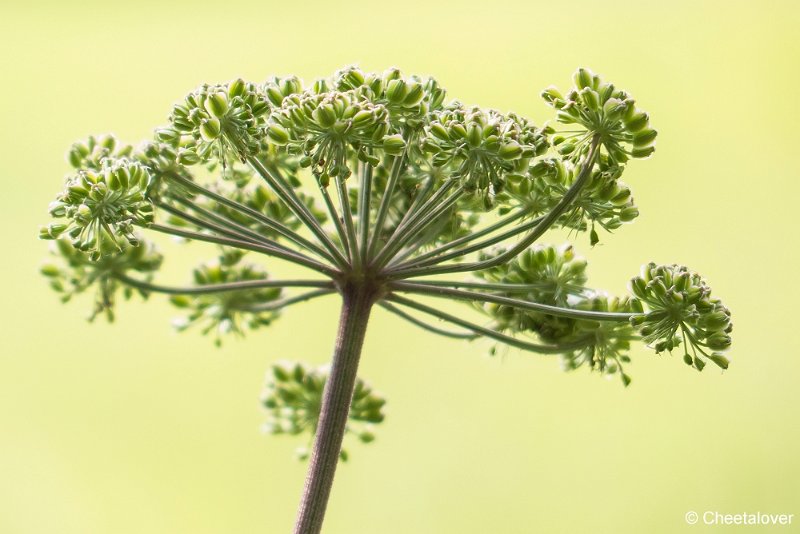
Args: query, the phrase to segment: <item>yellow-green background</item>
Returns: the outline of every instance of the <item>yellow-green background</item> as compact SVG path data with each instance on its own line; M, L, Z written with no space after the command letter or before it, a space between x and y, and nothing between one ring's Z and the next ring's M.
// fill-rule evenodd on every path
M168 322L174 311L160 298L121 306L117 325L86 324L87 301L62 307L36 271L48 248L35 235L67 168L62 155L73 139L107 130L135 143L163 123L172 103L201 82L294 73L311 80L355 61L370 70L396 65L408 72L433 74L461 101L525 113L540 122L550 117L537 92L551 83L566 86L575 67L586 64L636 95L661 133L655 158L631 164L627 177L643 215L591 251L584 235L577 246L590 259L591 283L618 293L646 261L683 262L704 274L735 315L732 367L725 374L710 366L701 374L686 368L678 356L656 356L639 346L633 351L632 388L583 371L564 375L555 360L512 351L491 359L487 344L438 339L377 311L366 344L361 373L389 398L388 416L372 446L351 446L352 462L339 470L326 524L328 533L632 533L800 531L800 518L790 527L688 527L683 518L687 511L800 513L800 457L797 241L800 10L796 2L437 2L396 0L380 2L171 2L21 3L0 7L0 140L2 279L0 387L0 532L5 534L254 533L289 531L306 466L291 458L298 441L261 435L262 414L258 402L267 365L283 357L325 362L330 352L336 317L335 298L296 307L270 329L216 349L198 333L173 334ZM199 245L168 259L164 280L182 282L189 259L209 257L213 250Z

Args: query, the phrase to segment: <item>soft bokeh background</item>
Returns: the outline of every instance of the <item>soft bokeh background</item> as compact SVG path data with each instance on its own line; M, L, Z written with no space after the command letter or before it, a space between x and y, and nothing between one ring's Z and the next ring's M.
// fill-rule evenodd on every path
M618 293L647 260L684 262L704 274L733 312L736 326L731 370L691 371L679 359L635 349L630 389L585 372L562 374L556 361L514 351L491 359L485 345L438 339L377 311L366 344L362 375L389 397L388 417L372 446L351 446L352 461L339 470L327 521L327 533L662 533L739 530L745 527L687 527L686 511L800 513L800 363L797 346L797 153L800 3L787 2L482 2L440 4L408 0L396 2L170 2L22 3L0 7L2 214L2 306L0 310L0 532L10 534L60 533L286 533L291 526L306 466L292 459L296 440L262 436L259 398L267 365L280 357L326 362L335 330L336 299L295 307L271 329L216 349L197 333L173 334L168 322L174 311L161 299L121 306L117 325L86 324L87 301L62 307L36 271L48 248L35 235L67 169L62 154L74 139L107 130L135 143L163 123L172 103L201 82L294 73L311 80L355 61L370 70L399 65L404 71L436 75L452 95L466 102L522 112L541 122L550 117L537 92L551 83L566 87L576 66L587 65L636 95L661 133L655 158L632 164L627 176L643 214L592 251L583 235L577 245L589 258L593 284ZM168 261L164 280L182 281L191 258ZM800 531L799 518L791 528L746 527L747 532ZM198 245L190 252L203 259L214 252Z

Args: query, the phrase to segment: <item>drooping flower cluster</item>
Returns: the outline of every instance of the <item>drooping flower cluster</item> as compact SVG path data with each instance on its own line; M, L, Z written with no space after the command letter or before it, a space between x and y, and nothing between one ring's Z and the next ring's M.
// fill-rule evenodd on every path
M221 345L223 335L232 334L242 335L247 329L254 330L272 323L278 317L278 310L274 303L280 299L282 292L280 288L249 288L211 293L176 295L171 298L172 304L188 312L186 316L175 321L174 326L181 331L196 324L204 334L214 334L215 344ZM223 253L217 261L201 265L193 271L195 286L206 286L268 279L267 273L257 265L241 262L243 255L235 251L230 254Z
M709 359L724 369L728 366L728 358L721 353L730 347L732 326L730 312L719 299L711 296L711 290L704 279L684 266L676 265L658 265L651 263L643 267L641 276L631 279L631 291L648 307L648 313L632 318L632 324L639 330L645 341L658 352L671 351L683 344L685 362L701 371L705 365L703 358Z
M263 406L267 409L269 416L264 428L268 433L296 435L307 434L310 441L315 435L322 402L322 396L328 373L328 366L314 367L301 363L284 362L273 365L267 377L267 386L262 401ZM383 409L386 402L384 398L374 391L369 384L357 377L345 433L356 436L363 444L374 441L373 426L384 421ZM307 459L308 448L302 447L297 450L298 458ZM343 448L340 454L343 460L347 460L347 453Z
M150 174L146 167L137 162L126 159L115 159L107 157L100 162L100 168L96 170L87 168L68 178L65 189L50 206L50 216L66 221L51 224L41 229L40 238L55 239L63 235L69 238L74 247L89 254L94 259L121 251L125 243L136 245L138 240L134 231L134 226L146 226L153 222L153 206L146 194L150 181Z
M630 187L619 179L624 169L619 165L610 163L609 159L601 157L596 170L592 173L570 208L558 220L556 225L580 231L590 230L591 244L595 244L600 240L594 226L597 225L610 232L638 217L639 211L635 204ZM501 198L502 202L509 204L518 203L524 206L532 216L545 214L555 206L573 184L576 178L575 167L570 161L564 161L557 158L543 158L536 163L526 177L514 180Z
M163 257L152 244L141 242L136 246L127 245L119 252L93 259L90 255L75 248L67 238L56 239L52 253L59 261L44 264L40 271L49 279L51 288L61 295L62 302L68 302L75 296L95 287L94 306L89 319L93 320L97 315L103 313L109 322L115 320L114 307L117 295L121 293L126 300L135 294L147 297L149 293L124 283L118 278L132 272L144 276L143 280L149 280L161 265Z
M625 297L611 297L585 288L587 261L576 255L570 244L557 248L551 245L537 245L526 250L506 264L475 273L482 279L492 283L506 284L507 289L502 295L549 305L596 312L627 313L640 313L642 309L638 302ZM492 319L499 330L536 337L548 344L563 347L562 360L566 369L575 369L583 365L606 374L619 373L626 386L631 380L622 370L622 365L630 360L627 354L634 335L632 326L625 322L614 322L559 316L540 311L521 309L502 304L483 304L480 309Z

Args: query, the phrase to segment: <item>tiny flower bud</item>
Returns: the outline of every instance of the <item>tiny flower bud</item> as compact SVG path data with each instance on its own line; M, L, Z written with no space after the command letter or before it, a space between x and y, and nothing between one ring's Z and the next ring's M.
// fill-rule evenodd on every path
M220 119L224 117L229 108L227 95L223 92L216 92L207 97L204 104L207 111L214 117Z
M390 155L400 155L403 151L406 144L403 138L400 134L395 134L390 136L386 136L383 141L383 148L386 153Z
M218 138L220 134L221 130L221 125L219 119L214 118L203 120L200 127L200 133L204 140L208 141L212 141Z

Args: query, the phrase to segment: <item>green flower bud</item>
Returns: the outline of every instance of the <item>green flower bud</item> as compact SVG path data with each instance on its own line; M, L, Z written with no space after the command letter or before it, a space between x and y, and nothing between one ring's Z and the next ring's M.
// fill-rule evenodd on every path
M390 155L396 156L401 154L405 148L406 144L401 134L395 134L390 136L386 136L383 141L383 148L386 153Z
M206 99L204 105L205 109L214 117L220 119L225 116L229 108L228 98L226 93L221 91L210 94Z
M420 83L414 82L409 87L406 95L403 101L403 105L407 107L412 107L418 105L422 100L424 96L424 88Z
M600 98L596 91L587 87L580 92L581 96L582 96L587 107L590 109L596 110L600 108Z
M639 216L639 210L634 206L630 206L624 208L620 211L619 218L622 222L629 222L633 220Z
M277 145L286 145L289 141L289 132L277 123L273 123L268 126L267 132L270 140Z
M521 156L522 152L522 147L517 143L512 141L512 142L504 144L499 150L498 153L503 160L512 160L517 158Z
M240 97L244 95L246 87L245 81L240 78L231 82L228 87L228 96L231 98Z
M221 132L221 125L219 120L215 118L211 118L209 119L204 119L200 126L200 131L201 135L205 141L212 141L216 140L219 136Z
M639 132L649 125L649 116L646 112L642 111L637 111L631 115L630 118L626 118L625 123L626 127L630 132L635 133ZM632 106L631 109L635 109Z
M711 361L724 370L728 369L729 364L729 360L723 354L714 353L708 357Z
M181 165L190 166L198 163L202 160L195 151L187 149L180 149L177 156L178 161Z
M482 139L482 130L480 125L476 124L471 124L467 130L466 138L471 147L476 147L480 146Z
M388 83L386 91L386 96L390 103L397 104L402 103L408 95L408 88L406 82L401 79L394 79Z
M657 131L652 129L644 129L634 134L633 139L633 144L635 148L645 147L652 144L655 139L657 135Z
M321 127L325 128L329 128L333 126L336 122L336 114L333 106L329 105L322 105L315 109L313 113L314 119L318 122Z
M558 150L559 154L563 155L567 155L573 152L576 146L572 143L563 143L558 146Z
M441 124L437 122L435 122L430 125L430 132L437 138L443 141L449 141L450 137L448 132L446 128Z
M642 147L634 148L630 153L632 157L637 158L646 158L650 156L655 151L655 147L651 145L651 146Z
M573 76L574 83L579 89L588 88L586 87L592 88L592 72L585 68L579 68Z

